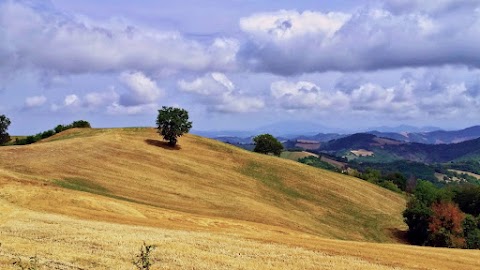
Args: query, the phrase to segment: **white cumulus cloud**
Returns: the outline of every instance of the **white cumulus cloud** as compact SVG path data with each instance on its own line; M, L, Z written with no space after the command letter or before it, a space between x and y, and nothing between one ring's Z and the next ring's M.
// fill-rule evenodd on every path
M295 39L310 35L329 37L333 36L343 25L349 19L350 15L345 13L333 12L325 13L309 11L300 12L294 11L281 10L281 11L266 13L259 13L240 20L240 26L243 31L260 39L269 40L272 38L278 41Z
M330 109L334 109L336 110L344 107L349 103L346 95L339 91L325 91L315 84L307 81L300 81L295 83L286 81L276 81L271 84L270 91L274 100L281 108L289 110L310 109L317 110Z
M76 106L80 105L81 102L79 97L77 95L73 94L69 95L67 95L64 100L64 106L68 107L71 106Z
M88 93L84 96L82 105L87 108L93 110L101 108L105 108L104 107L118 102L120 97L117 93L112 87L109 91L101 92L92 92Z
M61 110L68 111L106 112L107 114L118 115L130 115L148 113L154 112L158 106L157 101L163 94L163 90L158 86L156 82L145 75L141 72L124 72L118 78L119 82L125 87L126 92L119 94L113 85L108 90L88 92L83 95L71 94L64 97L62 104L52 104L51 111L57 111Z
M240 19L240 27L249 39L242 47L239 56L245 66L253 70L285 75L330 71L346 71L390 69L404 67L459 65L480 67L480 46L476 46L480 41L480 1L466 1L456 4L452 1L444 1L444 6L448 6L445 12L434 12L426 5L421 5L419 1L409 1L414 8L411 12L397 12L391 7L363 7L352 13L328 13L316 11L281 11L256 14Z
M121 97L121 104L127 106L132 106L145 104L149 104L154 102L163 94L163 90L159 88L156 82L145 75L141 72L125 72L120 75L120 81L129 89L129 93Z
M194 94L200 97L200 101L207 105L208 110L220 112L235 113L243 113L257 111L264 107L264 102L261 98L246 95L237 90L233 82L223 73L213 72L215 73L209 73L201 77L199 77L191 81L181 80L177 83L180 90L189 93Z
M25 106L26 108L30 108L39 107L45 104L47 100L47 99L45 96L41 95L42 96L37 96L27 97L25 101Z
M339 78L340 82L332 89L323 89L313 82L307 81L292 82L288 81L276 81L272 83L270 88L271 106L287 111L298 110L307 110L313 113L323 113L340 115L344 117L361 115L375 118L400 120L411 119L454 119L458 117L472 119L480 113L480 88L477 80L478 72L471 72L464 78L450 77L443 72L426 72L417 75L405 74L396 82L388 83L381 83L370 81L366 78L353 77L352 80L344 77Z
M107 107L107 113L113 115L135 115L140 114L151 113L155 112L158 108L159 107L155 104L145 104L130 106L124 106L115 102Z

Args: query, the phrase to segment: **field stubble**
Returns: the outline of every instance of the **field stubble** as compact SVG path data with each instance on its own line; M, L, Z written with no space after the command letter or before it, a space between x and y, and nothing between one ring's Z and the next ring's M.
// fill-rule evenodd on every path
M0 261L5 267L11 267L11 261L16 257L37 256L46 269L132 269L131 259L143 241L159 246L153 255L159 259L154 269L477 269L480 265L480 254L476 251L425 248L396 244L380 244L398 242L393 233L406 229L400 217L406 201L401 196L357 179L313 168L291 161L250 153L225 144L190 135L181 138L179 149L170 149L161 142L154 129L74 129L30 146L12 146L0 148L0 239L2 243Z

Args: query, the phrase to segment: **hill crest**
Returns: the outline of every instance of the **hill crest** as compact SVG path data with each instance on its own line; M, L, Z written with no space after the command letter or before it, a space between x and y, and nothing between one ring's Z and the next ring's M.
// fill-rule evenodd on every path
M478 253L471 251L427 248L393 244L376 244L371 242L396 242L392 235L405 228L400 215L406 201L401 196L360 180L306 166L295 162L253 153L222 143L192 135L180 138L180 150L167 148L153 128L70 130L35 145L0 147L0 229L2 235L0 266L11 267L11 259L20 257L27 261L34 253L47 269L130 269L132 255L143 241L159 246L160 266L171 269L280 269L415 269L419 267L427 269L478 269ZM365 242L347 241L338 239L360 240Z
M181 137L178 149L170 149L153 128L126 128L121 129L73 129L59 134L33 145L3 148L0 152L0 168L4 172L26 179L35 179L49 185L56 184L85 190L89 192L181 212L240 220L290 228L317 235L342 239L377 241L393 241L389 230L403 227L399 214L404 206L404 199L398 195L357 179L338 174L319 170L294 162L249 152L223 143L193 135ZM29 166L17 166L18 159ZM352 229L345 229L345 224Z

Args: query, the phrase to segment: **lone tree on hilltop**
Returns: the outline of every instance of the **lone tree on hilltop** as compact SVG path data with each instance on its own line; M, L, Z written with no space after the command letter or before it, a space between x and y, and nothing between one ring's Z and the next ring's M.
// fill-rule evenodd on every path
M263 154L267 154L271 153L277 156L280 156L282 149L283 151L283 146L276 138L269 134L263 134L255 137L254 138L255 145L254 152L263 153Z
M2 145L10 141L10 137L8 133L7 132L8 128L11 123L10 119L8 118L4 115L0 115L0 145Z
M192 122L188 121L189 119L188 113L185 109L170 107L163 106L161 110L157 111L159 112L156 123L158 127L158 132L163 136L164 140L170 141L168 145L175 146L177 142L177 137L181 137L184 133L188 133L192 127Z

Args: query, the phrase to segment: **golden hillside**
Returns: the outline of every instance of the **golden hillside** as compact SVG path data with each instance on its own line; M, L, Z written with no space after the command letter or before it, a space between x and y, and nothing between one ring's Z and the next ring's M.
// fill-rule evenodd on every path
M75 129L64 132L35 145L0 147L0 263L7 267L16 257L25 258L36 254L46 269L132 269L131 258L143 241L158 245L156 255L160 260L154 269L280 269L426 269L473 269L480 266L480 255L474 251L425 248L396 244L380 244L396 242L394 235L405 228L400 215L406 201L399 195L357 179L309 167L295 162L248 152L222 143L192 135L182 136L178 150L166 147L154 129Z

